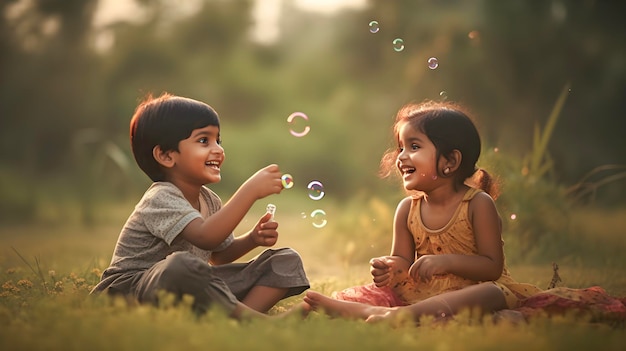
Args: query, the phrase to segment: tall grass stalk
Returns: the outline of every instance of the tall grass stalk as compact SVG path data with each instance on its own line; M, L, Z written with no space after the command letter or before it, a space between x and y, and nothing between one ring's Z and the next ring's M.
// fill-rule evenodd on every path
M548 153L547 148L555 127L565 103L570 90L570 83L566 83L553 107L544 127L542 131L537 122L535 125L533 139L533 146L531 152L527 157L524 163L527 168L528 175L536 178L540 178L553 168L553 162Z

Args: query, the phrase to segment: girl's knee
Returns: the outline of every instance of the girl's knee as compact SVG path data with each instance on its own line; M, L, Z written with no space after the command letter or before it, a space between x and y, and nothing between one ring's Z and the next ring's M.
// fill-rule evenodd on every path
M480 289L480 293L484 296L484 301L488 301L486 308L494 311L502 309L507 308L507 303L505 295L501 288L492 282L487 282L479 285Z

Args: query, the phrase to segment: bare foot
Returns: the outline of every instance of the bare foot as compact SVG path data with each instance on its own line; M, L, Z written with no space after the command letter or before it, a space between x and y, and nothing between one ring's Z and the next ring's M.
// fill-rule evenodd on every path
M306 293L304 297L304 302L310 306L312 310L320 310L332 317L338 317L360 319L364 319L364 320L373 315L381 315L386 313L390 309L386 307L372 306L360 303L333 299L317 292L309 290Z
M301 302L289 310L279 315L282 317L283 316L298 316L302 318L306 318L311 311L312 310L311 306L307 303L305 302Z
M238 303L237 307L230 316L236 319L241 320L248 320L260 318L263 319L298 318L302 319L306 318L313 308L309 304L302 302L298 304L287 310L282 311L274 314L268 314L260 312L250 308L242 303Z

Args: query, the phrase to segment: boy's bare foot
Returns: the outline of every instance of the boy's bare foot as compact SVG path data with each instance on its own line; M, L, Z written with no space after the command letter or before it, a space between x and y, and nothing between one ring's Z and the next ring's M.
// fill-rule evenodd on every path
M302 318L306 318L311 311L311 306L307 303L305 302L301 302L289 310L280 315L283 316L297 316Z
M373 306L355 302L339 300L336 300L314 291L308 290L303 299L311 308L313 310L320 310L332 317L340 317L366 320L373 315L383 315L391 309L385 307Z

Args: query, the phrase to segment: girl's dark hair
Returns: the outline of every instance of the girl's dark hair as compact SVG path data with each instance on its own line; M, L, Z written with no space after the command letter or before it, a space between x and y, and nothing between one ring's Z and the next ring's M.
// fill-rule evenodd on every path
M168 93L164 93L156 99L150 94L138 105L130 122L130 138L133 155L139 167L149 176L152 181L164 181L165 176L159 164L153 157L153 150L156 145L160 146L163 151L178 151L178 145L180 141L188 138L193 130L211 125L219 128L220 124L218 115L213 108L202 102L188 98L176 96Z
M384 154L381 161L380 176L385 177L398 170L396 164L398 154L399 132L402 125L408 123L415 129L425 134L435 146L437 159L441 156L448 158L453 150L458 150L462 155L461 163L454 175L458 185L469 181L495 198L497 197L497 185L489 173L481 168L479 173L476 164L481 152L481 140L475 125L465 110L459 105L449 102L426 101L420 104L411 103L404 106L398 111L393 128L393 134L396 145L388 149ZM446 176L442 174L437 175L441 178Z

